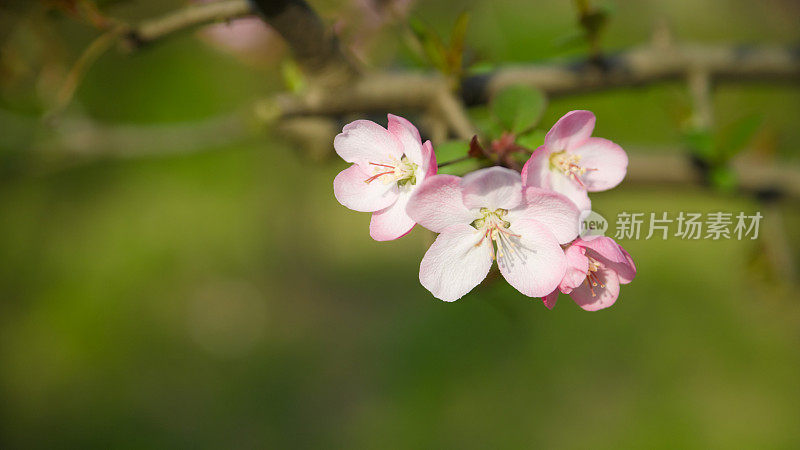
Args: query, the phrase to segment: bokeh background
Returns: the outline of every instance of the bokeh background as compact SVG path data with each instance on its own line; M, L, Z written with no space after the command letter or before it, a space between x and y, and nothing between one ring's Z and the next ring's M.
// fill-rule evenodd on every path
M134 54L111 50L90 67L62 114L42 119L54 103L65 74L98 31L63 12L35 2L11 2L1 11L4 69L0 115L0 447L9 448L795 448L800 446L800 306L796 286L770 264L765 223L759 240L621 240L638 265L639 275L610 310L585 313L564 295L552 312L502 282L488 282L454 304L437 301L418 282L418 264L432 236L419 228L400 241L378 243L368 239L368 216L341 208L332 195L332 177L346 165L274 135L248 113L254 101L283 89L287 55L278 37L254 24L255 34L234 42L216 29L173 36ZM614 0L602 47L612 50L646 42L657 23L668 23L679 42L796 44L800 35L800 7L791 0ZM466 45L477 64L530 61L586 53L586 47L563 45L577 28L573 2L492 1L403 3L404 10L446 34L462 9L472 14ZM682 83L670 83L560 98L551 102L541 123L547 128L567 110L592 109L598 116L596 134L641 151L683 148L689 98ZM797 165L800 145L800 91L796 85L764 83L720 85L714 96L715 119L722 126L756 114L762 123L749 146L761 159ZM595 209L612 219L621 211L760 211L765 206L752 198L693 186L649 187L623 183L618 189L593 196ZM418 64L401 40L402 17L361 37L370 20L359 2L311 1L328 22L340 24L344 41L372 65L401 67ZM101 12L133 22L180 7L183 1L100 2ZM780 211L790 255L800 254L800 213L795 202L769 206Z

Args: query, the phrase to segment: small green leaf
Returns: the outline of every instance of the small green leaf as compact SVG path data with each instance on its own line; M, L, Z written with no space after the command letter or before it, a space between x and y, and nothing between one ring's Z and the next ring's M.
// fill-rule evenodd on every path
M420 44L427 59L436 69L446 74L449 68L447 58L448 50L444 43L436 31L431 27L422 21L412 17L408 22L411 30Z
M467 12L462 12L458 17L451 32L449 47L447 55L447 60L449 73L454 74L460 74L462 70L464 47L467 29L470 17Z
M750 142L760 128L762 123L762 115L750 115L736 121L723 129L716 150L716 154L719 159L723 161L727 161L745 148Z
M712 162L714 155L714 137L709 131L700 129L692 129L685 134L684 139L691 152L707 162Z
M528 86L516 85L502 90L495 95L490 105L492 114L506 130L516 134L521 134L535 126L539 121L545 109L547 102L545 95L539 90Z
M306 85L305 77L296 62L292 59L286 59L281 66L281 72L285 84L288 91L295 93L301 92L305 89Z
M717 166L712 168L709 173L709 181L713 187L721 191L729 193L735 191L737 184L737 178L735 173L729 166Z

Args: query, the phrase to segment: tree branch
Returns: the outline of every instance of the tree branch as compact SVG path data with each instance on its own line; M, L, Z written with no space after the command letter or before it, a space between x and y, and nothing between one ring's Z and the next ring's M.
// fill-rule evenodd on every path
M355 67L343 53L338 41L332 31L325 27L322 21L304 0L251 0L255 7L265 21L283 37L292 51L297 62L309 74L315 77L317 82L326 85L341 84L356 75Z
M705 184L703 173L692 162L683 151L677 149L667 152L640 151L635 148L626 148L629 158L629 164L624 184L646 185L695 186ZM768 164L747 156L741 156L732 160L732 167L738 179L738 188L745 193L768 197L778 195L800 202L800 167L790 164Z
M128 49L133 50L177 32L216 22L226 21L254 14L253 8L248 0L222 0L215 2L191 5L160 17L147 20L129 29L125 36L125 44Z
M643 46L608 57L603 66L581 60L501 67L490 73L470 76L464 80L460 94L462 102L467 105L485 104L495 92L517 83L542 89L551 97L576 94L595 90L642 85L668 80L688 79L689 73L702 69L712 82L777 81L796 83L800 81L800 50L770 46L749 47L688 45L680 47L663 48ZM444 81L439 75L406 72L369 74L341 89L327 92L313 99L294 96L282 96L277 102L277 116L342 114L411 109L417 110L427 107Z

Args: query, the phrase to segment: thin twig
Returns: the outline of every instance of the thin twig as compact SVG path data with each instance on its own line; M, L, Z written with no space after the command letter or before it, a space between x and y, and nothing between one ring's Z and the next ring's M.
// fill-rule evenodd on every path
M356 68L343 52L334 33L325 26L320 18L304 0L252 0L253 5L264 21L282 36L291 50L296 61L308 74L314 77L314 84L324 86L343 85L358 74Z
M471 121L465 107L458 98L446 89L441 89L435 97L435 107L443 119L448 125L457 137L465 140L469 140L479 132Z
M80 83L88 70L97 59L110 49L125 30L124 26L118 25L97 37L82 53L70 70L57 94L55 103L45 116L51 117L61 112L71 101Z
M501 67L490 73L466 77L460 90L461 102L467 106L486 103L494 92L512 85L521 84L541 89L551 97L575 94L596 90L644 85L667 80L686 79L690 70L702 65L715 85L726 82L765 81L800 82L800 52L788 47L686 46L666 50L647 46L633 49L608 58L606 69L602 70L582 60ZM294 96L279 99L278 116L346 114L408 109L423 110L429 107L433 98L441 89L442 77L432 74L408 72L381 72L367 74L339 89L326 91L310 99Z
M464 156L459 158L452 160L440 163L438 165L439 168L446 167L446 166L466 161L472 159L472 157L470 156Z
M254 14L251 4L246 0L222 0L208 3L190 5L160 17L150 19L142 22L136 26L129 28L126 34L126 45L130 50L134 50L177 32L216 22L227 21Z

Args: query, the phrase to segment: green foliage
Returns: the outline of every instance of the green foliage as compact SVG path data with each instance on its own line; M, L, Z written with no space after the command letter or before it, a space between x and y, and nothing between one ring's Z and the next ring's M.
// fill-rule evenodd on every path
M731 169L729 162L734 157L745 149L761 126L762 120L761 115L751 115L739 119L725 126L719 132L714 133L709 130L694 129L685 134L685 140L691 151L709 166L708 181L716 188L724 192L731 192L735 190L737 183L736 173Z
M685 134L685 141L694 154L713 166L725 164L739 153L745 149L761 126L762 120L761 115L750 115L737 120L725 126L716 133L703 129L692 129Z
M730 166L724 165L720 166L716 166L711 168L708 174L708 180L713 187L720 191L730 193L735 191L738 181L735 173Z
M710 131L701 129L692 129L684 134L684 139L691 152L704 161L712 161L714 156L714 137Z
M560 48L564 48L576 46L581 43L585 43L589 46L592 56L598 56L600 49L600 37L602 33L607 27L613 14L613 8L607 5L593 6L589 0L575 0L574 4L576 9L579 29L557 39L555 45Z
M516 134L521 134L533 128L539 122L547 104L547 99L542 91L528 86L516 85L504 89L497 93L491 101L491 112L493 116L506 130Z
M460 79L463 74L463 56L465 44L466 33L469 21L469 13L463 12L458 17L451 31L449 43L445 42L431 26L417 18L410 18L408 24L418 46L426 59L432 66L445 75Z
M294 59L286 59L281 65L281 74L287 90L293 93L297 93L301 92L305 89L306 85L305 77Z
M746 148L760 128L763 120L761 115L756 114L754 115L746 116L724 127L721 131L716 148L716 155L724 160L728 160Z

